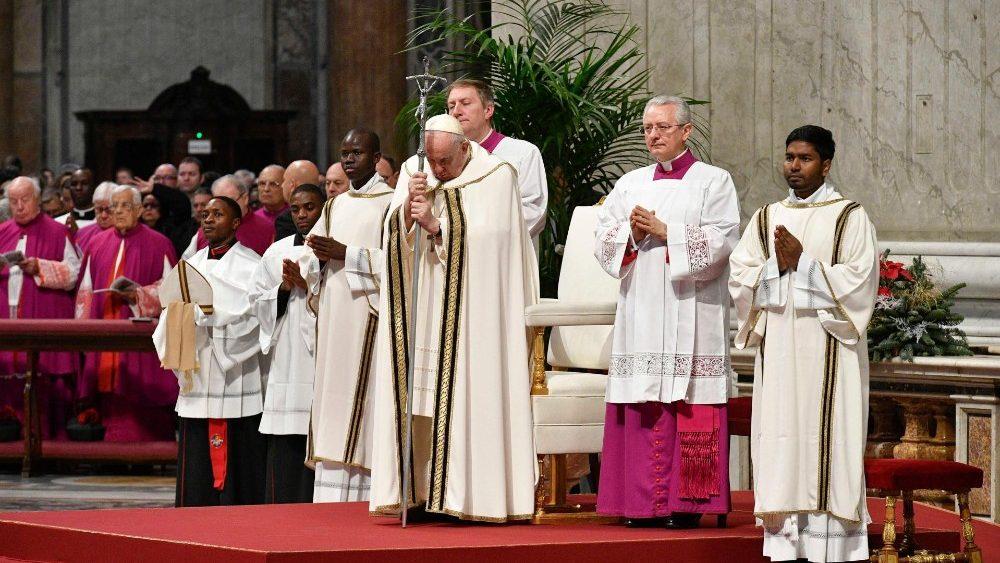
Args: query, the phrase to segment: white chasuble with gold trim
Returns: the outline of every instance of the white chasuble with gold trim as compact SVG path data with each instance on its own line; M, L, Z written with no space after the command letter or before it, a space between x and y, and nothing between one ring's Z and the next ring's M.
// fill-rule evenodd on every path
M426 503L426 510L472 520L495 522L531 518L537 467L533 447L530 391L528 334L524 320L524 307L537 301L537 267L522 212L515 174L511 166L471 142L472 157L459 177L440 184L432 175L428 180L434 197L433 212L443 226L439 237L421 239L415 361L413 475L409 506ZM414 231L407 233L402 212L410 174L417 169L415 156L404 165L385 227L382 285L377 352L375 426L371 508L374 513L399 514L406 397L408 317Z
M730 290L739 314L736 347L758 346L755 368L751 435L755 512L766 531L765 550L776 556L812 557L815 549L821 549L828 561L867 558L865 525L870 521L866 508L863 463L867 426L868 388L867 325L873 311L879 273L876 231L861 206L844 198L826 184L808 200L787 199L764 207L755 213L731 258ZM778 270L774 249L774 228L782 224L804 247L799 263L782 274ZM774 546L795 536L791 551ZM821 525L837 534L811 529ZM822 547L813 541L822 534Z

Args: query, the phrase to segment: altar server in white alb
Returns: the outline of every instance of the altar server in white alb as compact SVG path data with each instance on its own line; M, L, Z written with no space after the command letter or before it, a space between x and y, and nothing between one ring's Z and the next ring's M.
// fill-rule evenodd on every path
M656 96L647 103L643 117L643 138L656 163L623 175L598 211L595 254L605 271L621 280L606 395L607 406L598 512L627 518L631 526L697 527L701 513L726 514L729 510L727 403L731 372L729 357L727 272L729 255L739 238L739 209L735 187L728 171L697 161L685 144L693 129L689 105L680 97Z
M385 226L383 238L384 261L378 332L371 511L397 515L400 509L407 396L407 348L411 265L415 233L422 237L416 264L420 269L416 316L413 411L413 483L405 507L474 521L501 522L531 518L537 465L533 447L527 334L523 309L537 300L537 270L512 166L466 139L456 118L442 114L426 121L427 173L419 173L416 156L404 163Z
M198 251L188 263L205 277L213 291L212 309L206 313L199 307L186 307L179 311L186 319L176 317L180 303L167 303L153 337L158 355L167 368L180 364L175 371L180 388L176 409L179 419L179 442L176 505L180 507L264 503L266 442L258 429L261 421L262 401L258 324L248 300L253 273L261 257L234 239L243 212L236 201L224 196L211 199L204 211L201 225L209 246ZM188 357L191 341L197 351L194 358ZM193 316L194 335L185 334Z
M512 164L516 172L522 207L522 216L530 234L537 247L537 237L545 229L548 189L544 163L538 147L527 141L506 136L493 128L493 117L495 110L494 96L491 87L485 81L470 79L455 80L449 87L447 99L449 114L458 119L467 138L476 142L487 152Z
M307 243L313 250L307 279L311 292L318 295L317 371L313 409L309 458L316 466L316 481L313 496L314 502L335 502L369 500L372 457L372 417L376 332L378 324L379 281L368 257L379 254L382 225L393 191L374 170L380 156L380 142L377 135L365 129L353 129L342 140L340 161L350 181L350 189L327 203L319 220L310 233Z
M873 311L879 276L876 232L862 206L845 198L827 180L836 147L830 130L808 124L791 132L786 141L784 176L790 189L787 199L764 206L754 214L731 258L730 290L739 314L736 348L756 346L751 433L755 513L764 530L764 554L774 560L851 561L868 559L867 525L870 521L865 502L864 458L868 408L868 360L865 330Z
M260 343L268 373L260 431L267 438L267 461L265 503L311 502L313 494L314 472L305 463L314 385L316 324L315 318L308 309L309 295L303 257L312 255L303 238L317 222L326 200L325 191L313 184L302 184L291 192L290 211L297 233L277 241L266 251L256 269L249 298L260 326Z

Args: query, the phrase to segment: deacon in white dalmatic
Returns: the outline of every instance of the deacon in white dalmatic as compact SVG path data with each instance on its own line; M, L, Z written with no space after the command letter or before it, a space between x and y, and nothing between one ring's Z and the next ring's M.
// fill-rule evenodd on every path
M755 513L764 530L764 554L775 560L851 561L868 559L867 525L870 521L865 502L864 455L867 430L869 367L865 331L874 308L879 276L876 230L860 205L845 198L827 181L836 145L829 130L809 124L791 132L786 141L784 175L790 188L788 198L762 207L754 214L731 258L730 291L737 307L740 325L734 342L738 349L756 345L751 433Z
M305 464L314 385L316 324L315 317L308 308L309 293L305 275L310 249L304 244L305 236L319 219L326 199L324 191L314 184L302 184L291 192L290 213L297 232L276 242L266 251L256 269L249 297L260 326L261 352L266 355L268 375L265 386L264 408L259 431L268 438L265 501L269 503L311 502L313 494L314 471Z
M416 265L420 270L417 304L413 436L413 483L404 508L419 507L429 512L477 521L498 522L531 518L537 466L533 449L527 333L523 309L537 300L537 269L512 166L467 139L455 117L440 115L427 120L426 144L428 173L418 172L416 156L405 162L385 224L377 357L371 511L383 514L400 513L407 396L407 340L409 333L411 267L415 235L422 237Z
M318 295L317 367L308 460L315 465L316 479L313 495L313 502L336 502L368 500L370 495L372 458L372 408L379 287L378 272L369 258L378 255L383 224L393 191L374 170L380 156L380 139L372 131L359 128L350 131L342 141L340 162L350 182L349 190L327 202L320 218L307 237L307 243L311 249L307 279L312 295Z

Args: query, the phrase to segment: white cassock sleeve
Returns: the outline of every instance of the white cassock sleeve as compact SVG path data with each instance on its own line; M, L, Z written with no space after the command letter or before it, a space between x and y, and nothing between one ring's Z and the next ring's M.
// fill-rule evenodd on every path
M817 260L803 253L796 272L795 303L796 309L815 309L822 326L832 336L844 344L853 345L858 342L873 313L879 273L877 240L875 229L864 210L859 208L850 213L845 226L838 263L834 265Z
M535 145L531 144L530 149L521 159L520 165L517 169L523 219L531 237L536 237L545 228L548 193L547 180L543 160L539 150Z
M250 289L248 284L239 300L231 296L225 297L215 292L212 314L205 314L200 307L194 307L196 325L210 330L213 353L223 371L227 371L248 360L261 351L258 332L259 325L247 298Z
M727 172L712 178L706 191L700 224L667 223L667 249L670 265L670 278L675 281L684 280L709 281L718 278L727 268L730 254L739 240L739 210L737 194L731 177Z
M636 246L632 238L629 217L631 210L627 208L623 189L620 180L597 211L598 225L595 230L595 256L602 267L612 277L620 279L625 277L631 272L633 261L623 268L622 264L626 253L630 248L634 250Z
M274 271L274 260L265 251L265 257L260 261L255 269L248 296L251 307L259 325L259 345L263 354L268 354L277 338L278 312L278 298L282 280L279 272Z
M751 218L739 242L731 254L729 259L730 269L729 290L737 312L737 333L734 339L734 344L738 350L758 344L763 337L766 324L761 317L766 317L766 308L761 306L758 297L760 292L777 295L781 284L777 272L776 260L771 265L765 257L765 251L761 244L759 231L760 219L760 209Z
M361 247L347 246L345 258L345 272L347 282L352 292L377 294L381 284L380 274L383 261L383 254L381 249L372 249Z

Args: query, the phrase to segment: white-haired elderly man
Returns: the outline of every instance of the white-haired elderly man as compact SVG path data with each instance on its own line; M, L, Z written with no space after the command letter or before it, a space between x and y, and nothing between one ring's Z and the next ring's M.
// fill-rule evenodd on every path
M213 196L224 196L232 199L240 205L243 215L239 226L236 231L236 237L238 241L261 256L274 241L275 237L275 225L255 213L250 207L249 188L234 175L226 175L217 179L212 185L211 191ZM208 246L208 241L200 228L182 254L182 258L186 259L191 257L199 250Z
M75 236L75 242L81 255L86 254L88 245L95 235L113 226L113 216L111 208L111 193L118 185L114 183L105 181L99 184L93 195L93 207L95 214L95 222L79 229Z
M355 275L373 282L377 271L380 290L374 413L371 510L386 514L399 513L406 398L408 316L416 314L413 403L413 488L404 508L476 521L501 522L531 518L536 467L533 449L528 363L528 340L523 317L523 308L536 300L538 279L530 235L522 218L521 199L513 167L466 138L457 118L441 114L428 120L426 137L427 171L418 173L417 156L404 163L385 224L381 253L369 248L362 263L372 256L370 267L359 268ZM415 262L420 272L415 311L410 312L410 273L416 236L422 241Z
M641 133L655 163L623 175L598 211L595 257L610 276L621 279L606 395L607 403L598 513L624 517L631 526L697 527L701 513L725 514L729 512L727 402L730 379L727 271L729 256L739 239L740 220L736 189L728 171L698 161L685 144L693 130L689 105L678 97L656 96L645 105Z
M173 246L168 238L138 221L142 211L140 191L135 186L121 185L111 189L109 206L113 215L113 226L93 236L88 244L83 263L83 274L77 296L77 317L95 319L127 319L134 316L157 317L161 308L158 296L159 284L176 262ZM79 397L93 401L101 411L106 428L105 441L172 441L174 433L173 407L177 396L177 387L170 372L162 369L155 352L88 352L78 386ZM120 285L122 277L131 284Z
M43 319L73 318L73 295L79 271L80 261L68 228L40 211L41 190L37 180L22 176L12 180L6 192L13 218L0 225L0 318ZM72 397L59 381L53 382L51 392L46 391L49 381L44 379L40 384L39 404L41 408L43 436L50 436L61 430L65 421L59 419ZM72 353L42 352L39 358L38 371L45 374L67 374L76 372L78 363ZM28 370L28 356L22 353L0 352L0 375L24 373ZM23 380L0 379L0 404L12 404L17 410L22 403ZM45 417L46 411L52 412L52 418Z

